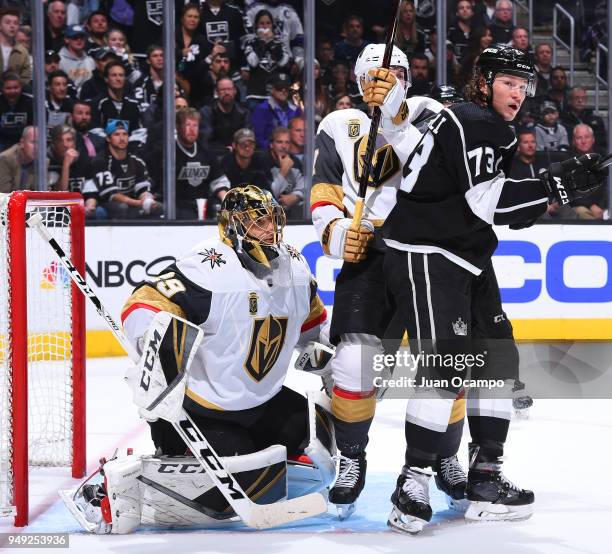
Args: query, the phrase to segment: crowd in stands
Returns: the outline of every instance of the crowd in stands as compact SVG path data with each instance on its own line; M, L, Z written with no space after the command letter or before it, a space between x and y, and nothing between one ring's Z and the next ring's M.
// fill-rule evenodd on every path
M307 189L303 164L305 133L316 132L316 125L331 111L350 108L365 109L354 75L355 61L365 44L384 41L391 0L317 0L315 80L315 128L305 122L303 98L304 38L302 1L210 0L176 0L175 51L176 164L174 183L177 219L214 218L227 189L249 182L271 191L292 218L303 219ZM146 0L44 0L45 30L46 121L49 188L82 192L88 219L161 218L164 212L164 99L163 2ZM569 88L566 68L552 65L552 43L532 41L527 29L515 25L512 0L448 0L446 55L448 83L461 92L482 49L499 42L533 54L537 74L537 96L527 99L515 123L519 147L511 176L536 175L552 162L583 152L607 152L607 131L603 119L588 107L587 91L579 85ZM0 1L0 192L33 187L36 132L33 115L31 2ZM412 86L409 95L433 95L437 47L435 1L401 0L396 45L409 57ZM546 219L601 219L606 217L608 190L602 190L576 205L550 208ZM583 17L581 58L593 68L596 44L608 40L600 21ZM552 11L537 7L536 18L551 19Z

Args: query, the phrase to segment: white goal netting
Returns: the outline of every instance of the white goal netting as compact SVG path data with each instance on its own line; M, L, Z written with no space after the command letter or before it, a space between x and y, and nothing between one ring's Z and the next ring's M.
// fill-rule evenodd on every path
M27 341L27 412L28 432L28 457L30 465L55 466L72 465L73 406L72 389L72 303L70 279L49 245L39 237L35 230L26 228L17 232L25 232L26 240L25 259L27 278L26 283L16 277L16 268L25 261L12 245L8 222L9 196L0 195L0 512L7 515L13 512L14 475L12 466L16 448L14 426L20 412L13 400L14 372L19 370L11 360L17 341ZM35 211L41 213L51 234L70 256L71 246L70 208L60 206L41 206L39 202L28 202L26 212L31 213ZM14 299L16 289L23 286L27 288L27 333L24 337L11 331L11 322L17 313L22 313L26 308Z

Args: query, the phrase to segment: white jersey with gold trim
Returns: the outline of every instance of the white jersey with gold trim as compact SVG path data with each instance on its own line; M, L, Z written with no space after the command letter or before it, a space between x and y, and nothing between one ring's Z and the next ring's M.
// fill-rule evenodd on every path
M144 334L155 312L161 309L179 315L200 326L204 332L204 338L191 367L187 390L188 404L210 409L235 411L258 407L279 392L284 381L293 351L303 332L316 329L326 318L325 310L316 293L316 287L307 263L298 251L284 244L279 247L278 267L266 278L258 278L243 266L233 248L218 240L209 240L198 244L189 255L173 264L154 281L137 288L124 307L122 319L127 336L135 342Z

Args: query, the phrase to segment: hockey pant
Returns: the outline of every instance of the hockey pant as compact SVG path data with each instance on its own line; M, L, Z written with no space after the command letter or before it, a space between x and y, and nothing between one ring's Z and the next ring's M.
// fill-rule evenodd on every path
M389 294L408 333L412 352L429 352L443 356L453 356L455 360L465 360L468 355L482 354L483 365L473 365L469 377L473 379L497 379L505 381L505 386L497 389L469 389L467 411L472 441L479 444L481 456L497 458L502 455L512 409L511 390L514 379L518 377L518 353L514 342L511 325L502 309L499 289L491 262L487 265L481 275L477 277L439 254L425 254L388 249L384 266ZM433 466L438 456L449 449L442 442L452 416L454 401L461 388L461 380L452 379L458 376L468 377L464 367L456 363L450 366L419 367L416 379L419 384L424 377L432 386L418 387L414 399L410 400L407 407L405 428L406 444L406 465L421 467Z

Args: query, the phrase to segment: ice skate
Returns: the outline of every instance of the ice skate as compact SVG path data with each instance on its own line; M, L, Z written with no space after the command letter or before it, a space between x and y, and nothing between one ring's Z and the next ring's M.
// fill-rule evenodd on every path
M513 407L515 416L520 419L529 419L530 409L533 404L533 398L526 393L525 388L525 384L519 380L515 380L513 390Z
M435 479L436 485L439 490L445 493L449 508L456 511L463 512L467 510L469 503L465 498L465 493L467 482L467 476L460 464L456 455L446 458L440 458L437 463Z
M387 524L394 530L411 534L417 534L421 532L425 524L431 520L432 512L429 500L428 486L431 473L421 468L410 468L402 473L398 478L395 490L391 497L393 505Z
M339 520L346 520L355 510L355 503L361 492L365 484L365 476L367 465L364 452L355 458L352 458L339 455L339 463L338 476L334 485L329 494L329 501L337 506Z

